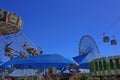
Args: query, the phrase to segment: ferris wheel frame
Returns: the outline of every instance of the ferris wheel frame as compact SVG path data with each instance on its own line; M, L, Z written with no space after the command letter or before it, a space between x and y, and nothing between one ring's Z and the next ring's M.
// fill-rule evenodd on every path
M78 50L79 48L79 55L80 55L88 53L86 50L81 50L83 40L86 38L87 38L92 41L93 45L95 46L97 53L101 53L100 52L96 43L94 39L89 35L86 35L82 36L80 40Z

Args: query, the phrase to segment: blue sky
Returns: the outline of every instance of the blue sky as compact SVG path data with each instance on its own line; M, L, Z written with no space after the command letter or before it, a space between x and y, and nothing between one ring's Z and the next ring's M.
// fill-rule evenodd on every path
M7 10L11 12L16 12L16 14L22 17L24 22L22 32L30 38L32 42L33 42L43 48L45 54L50 54L55 53L60 54L66 57L70 57L77 56L78 54L78 46L80 39L82 36L87 34L93 37L97 44L99 48L101 55L107 56L120 54L120 27L119 29L120 23L120 1L118 0L27 0L29 1L23 0L0 0L0 8ZM111 39L114 34L118 41L118 45L116 46L110 46L110 44L104 44L102 41L103 34L104 30L110 37Z

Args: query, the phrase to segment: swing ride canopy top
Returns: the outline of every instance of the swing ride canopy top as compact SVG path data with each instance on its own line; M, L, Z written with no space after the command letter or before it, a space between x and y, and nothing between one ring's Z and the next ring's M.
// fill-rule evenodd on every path
M22 26L23 23L21 18L14 13L8 12L9 11L5 11L1 9L0 10L0 35L7 35L16 33L21 30Z
M75 63L58 54L46 54L42 55L34 56L30 56L27 58L22 59L19 57L17 57L9 61L2 65L4 66L11 65L17 69L38 69L42 68L55 67L66 67L70 64L74 64Z

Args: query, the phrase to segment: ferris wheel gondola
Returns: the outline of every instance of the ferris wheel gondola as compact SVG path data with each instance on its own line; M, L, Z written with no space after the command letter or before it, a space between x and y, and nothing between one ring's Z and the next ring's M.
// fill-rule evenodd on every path
M105 43L110 41L110 40L109 36L105 35L105 31L103 34L103 42Z
M109 36L105 35L105 31L103 34L103 42L106 43L110 42L110 44L111 46L116 45L117 45L117 39L116 41L115 36L112 37L114 38L110 40Z
M113 36L113 38L110 42L112 46L115 45L117 45L117 39L116 41L115 36Z

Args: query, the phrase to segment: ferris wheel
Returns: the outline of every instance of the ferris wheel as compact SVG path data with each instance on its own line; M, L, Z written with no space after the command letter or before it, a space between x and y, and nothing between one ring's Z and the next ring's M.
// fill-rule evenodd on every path
M96 44L96 43L92 37L88 35L84 35L80 40L79 47L79 55L90 53L100 53L97 45Z

